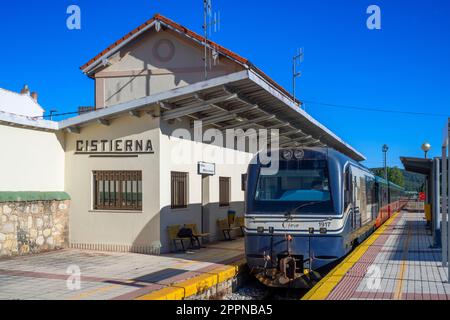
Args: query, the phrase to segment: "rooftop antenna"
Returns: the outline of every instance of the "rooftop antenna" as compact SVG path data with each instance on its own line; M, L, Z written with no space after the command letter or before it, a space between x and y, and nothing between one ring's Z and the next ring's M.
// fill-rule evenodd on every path
M300 77L303 74L297 69L299 69L301 64L304 60L304 50L304 48L297 49L297 54L293 56L292 73L293 85L292 96L294 100L295 102L296 100L296 79Z
M204 37L205 42L204 45L204 64L205 80L209 79L208 78L208 68L211 69L213 63L215 66L219 57L218 51L213 46L212 50L208 44L208 39L213 31L216 32L220 31L220 12L213 12L212 7L212 0L203 0L204 10L204 21L203 25ZM211 52L211 58L210 55L210 50Z

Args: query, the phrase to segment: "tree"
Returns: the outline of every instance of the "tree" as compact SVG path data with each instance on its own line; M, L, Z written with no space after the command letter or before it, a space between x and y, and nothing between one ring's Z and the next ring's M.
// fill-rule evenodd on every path
M398 167L393 167L395 168L388 168L388 177L389 181L399 186L403 187L405 186L405 182L403 173L402 172Z
M402 170L397 167L393 167L393 168L388 167L387 169L388 173L388 180L393 183L402 187L405 187L405 178ZM371 171L376 175L380 177L385 178L385 173L384 168L376 168Z

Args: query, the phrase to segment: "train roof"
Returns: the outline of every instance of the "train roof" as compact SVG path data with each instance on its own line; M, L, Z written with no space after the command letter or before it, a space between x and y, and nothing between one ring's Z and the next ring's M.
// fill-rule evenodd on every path
M349 157L334 149L329 147L311 147L307 148L281 148L278 150L295 149L300 149L318 151L327 154L328 158L338 161L343 165L346 163L350 163L353 165L373 174L371 170L363 165L359 162ZM389 186L395 189L403 191L406 189L396 184L389 182ZM387 184L388 182L384 178L374 175L376 180L378 183Z
M390 187L400 190L404 190L404 188L398 185L393 183L394 182L389 182L389 185ZM382 178L383 177L376 176L376 181L380 183L387 184L388 182L387 183L386 179Z
M391 182L389 182L390 187L392 187L399 190L404 191L405 189L405 188L395 184Z

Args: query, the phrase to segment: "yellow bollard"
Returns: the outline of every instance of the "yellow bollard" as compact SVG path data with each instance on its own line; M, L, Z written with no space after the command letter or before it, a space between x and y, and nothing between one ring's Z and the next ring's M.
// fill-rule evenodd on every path
M430 223L432 219L432 215L431 204L425 204L425 218L428 224L429 223Z

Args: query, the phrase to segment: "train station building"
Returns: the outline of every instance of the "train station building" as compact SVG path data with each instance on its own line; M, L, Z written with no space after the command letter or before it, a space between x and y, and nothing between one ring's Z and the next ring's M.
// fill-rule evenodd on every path
M282 147L331 147L358 161L365 160L364 156L303 110L300 102L248 60L209 40L206 47L213 60L206 73L204 59L205 43L202 37L161 15L157 15L114 43L80 68L92 80L95 93L95 107L85 109L77 116L60 121L44 120L37 104L37 94L32 95L27 88L21 94L8 92L8 109L0 103L0 138L3 148L0 164L1 177L0 188L0 255L18 254L61 247L156 254L172 250L167 230L170 225L196 224L202 232L210 234L210 241L221 240L217 221L226 218L228 210L235 210L240 217L244 212L244 182L248 165L256 152L271 142L254 150L244 143L244 149L216 138L230 130L277 130L276 144ZM25 102L35 108L32 114L21 110Z

